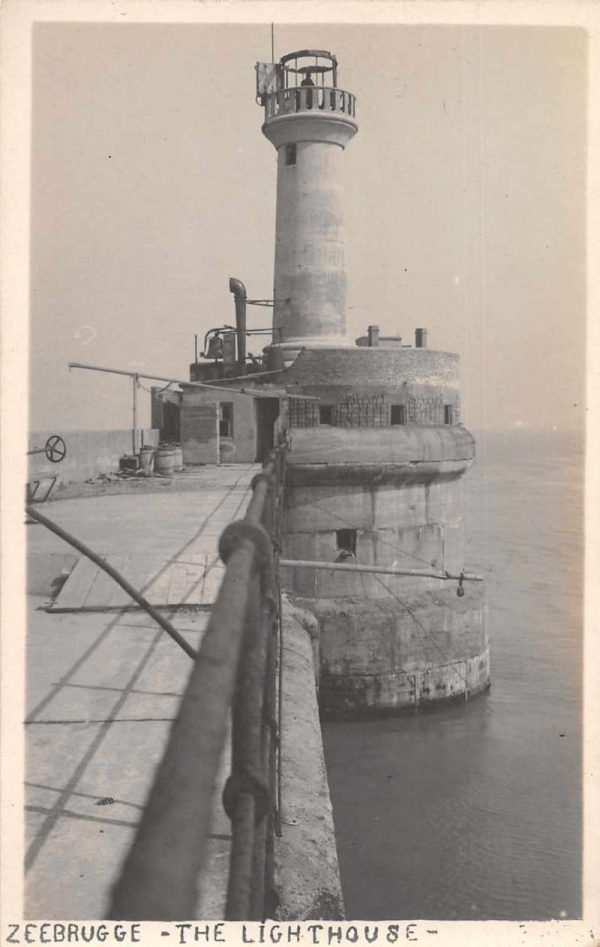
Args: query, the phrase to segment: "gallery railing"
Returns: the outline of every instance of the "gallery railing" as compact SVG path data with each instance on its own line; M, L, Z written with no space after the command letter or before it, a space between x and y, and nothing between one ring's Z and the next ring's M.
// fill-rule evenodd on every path
M338 88L318 86L299 87L281 89L269 94L265 98L265 120L285 115L308 111L331 112L340 113L352 118L355 118L356 100L354 95Z
M112 893L109 915L112 919L169 920L195 917L198 879L205 861L217 779L231 721L231 772L223 793L223 805L233 825L226 908L226 920L259 920L270 914L272 901L273 842L277 820L277 748L278 740L276 682L279 606L274 559L279 549L285 456L285 444L272 453L253 482L253 492L244 519L230 524L220 537L219 551L226 565L223 581L154 781L137 832Z

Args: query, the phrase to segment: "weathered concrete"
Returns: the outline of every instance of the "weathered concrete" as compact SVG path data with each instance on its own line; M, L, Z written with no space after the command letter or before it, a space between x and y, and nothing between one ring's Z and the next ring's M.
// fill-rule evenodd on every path
M132 430L84 431L55 431L33 432L29 437L28 450L43 448L49 436L60 433L66 444L67 452L64 460L58 463L51 462L41 453L28 456L28 480L42 479L45 483L51 477L58 476L57 485L83 481L101 474L118 470L120 457L125 454L132 454ZM159 440L159 432L154 429L145 429L140 433L144 444L156 446Z
M99 918L105 914L108 894L132 838L156 767L162 755L191 666L190 658L143 613L50 614L42 609L54 589L54 581L73 559L70 547L39 525L27 527L30 559L29 583L38 595L32 599L27 641L27 787L28 869L26 883L26 915L30 918ZM204 491L197 476L195 494L172 492L167 484L163 493L118 495L52 502L49 515L99 552L162 552L166 560L186 559L191 550L215 550L223 527L241 515L248 501L250 480L257 467L219 468L206 472ZM197 917L223 917L230 829L219 799L227 762L225 758L217 781L207 869L201 880ZM209 615L206 610L187 609L169 618L194 647L198 647Z
M283 617L283 651L282 790L282 837L275 842L275 887L279 900L276 917L283 920L342 919L344 910L334 830L332 809L324 759L315 684L315 671L313 645L307 626L307 615L285 603ZM315 631L314 618L308 624Z
M343 338L345 334L346 275L343 220L342 167L342 149L334 144L309 142L296 145L296 164L287 165L285 147L278 151L277 204L274 298L274 341L302 345L318 343L324 339Z
M61 577L77 560L67 545L37 524L29 532L31 611L27 642L27 822L29 859L26 886L26 917L85 919L104 916L110 889L133 837L157 765L162 756L192 662L143 612L50 614L43 610ZM324 762L316 694L318 630L314 615L286 605L284 628L282 754L283 834L276 844L276 883L279 900L278 916L284 919L343 917L343 908L331 807ZM223 527L244 512L255 467L200 468L194 475L195 493L189 493L190 476L164 483L161 493L142 493L152 480L127 483L130 492L52 502L48 515L106 556L114 552L145 555L160 551L167 562L188 559L196 549L215 550ZM230 763L227 745L216 782L206 867L198 881L197 919L223 919L232 829L222 807L221 794ZM190 608L168 616L195 648L199 646L209 612Z
M97 918L105 915L109 890L134 833L155 768L161 757L191 665L190 659L144 614L123 616L91 615L53 615L37 610L43 601L33 599L29 625L26 748L26 822L28 829L28 864L25 913L28 918ZM197 648L208 617L204 612L175 615L174 624L192 645Z
M319 622L320 679L319 702L323 715L345 717L410 709L458 697L473 696L489 686L489 655L483 593L480 583L466 583L466 595L462 598L456 597L456 583L449 587L395 596L384 601L344 599L295 600L306 608L309 603Z
M430 569L458 572L464 567L464 541L461 505L461 473L467 468L474 444L470 435L460 428L426 429L400 428L384 438L379 430L367 429L348 433L337 429L317 433L310 445L307 430L294 435L289 459L283 547L285 558L334 562L340 553L339 530L354 530L356 560L362 564L407 569ZM394 590L404 593L439 588L438 579L421 577L392 577L287 567L283 572L284 584L291 594L317 598L349 598L389 599ZM375 464L376 457L384 457L384 463ZM326 450L330 463L323 463ZM311 455L315 463L306 463Z
M329 562L350 554L360 565L460 573L464 568L464 537L460 480L474 459L474 438L462 425L422 423L390 426L385 411L402 394L394 394L387 374L400 367L417 384L440 395L442 407L452 390L458 405L458 362L455 356L423 350L388 351L364 348L358 358L344 349L302 353L288 375L303 358L308 369L331 369L318 387L314 377L298 375L298 386L346 410L348 393L354 391L359 419L332 414L332 424L293 428L288 462L283 547L285 558ZM321 706L324 713L344 715L398 710L481 690L489 683L489 658L481 584L461 600L435 576L392 576L288 567L283 573L284 588L318 612L321 629L320 642ZM364 372L377 363L383 372L383 382L374 374L371 389L379 385L380 412L371 409L362 394L368 387ZM329 599L334 612L320 612ZM422 637L408 634L413 623ZM345 602L336 625L337 605ZM426 384L426 371L431 371L430 385Z
M357 125L347 114L315 108L307 108L307 96L318 95L303 89L297 93L290 91L296 112L268 117L261 129L278 151L274 292L273 342L295 354L301 347L328 344L351 344L346 338L346 273L344 232L342 155L344 147L357 131Z
M340 476L346 483L354 467L360 467L359 479L378 482L386 479L393 482L395 473L400 481L406 481L410 478L435 480L440 474L459 475L467 469L474 457L474 438L464 427L458 426L427 427L399 426L384 430L377 427L346 428L330 426L292 430L292 445L289 457L289 476L292 483L298 482L315 484L322 481L340 482Z

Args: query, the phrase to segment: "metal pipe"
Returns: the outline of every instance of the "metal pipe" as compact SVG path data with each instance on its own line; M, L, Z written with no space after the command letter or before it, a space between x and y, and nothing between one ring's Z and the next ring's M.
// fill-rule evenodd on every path
M177 714L163 758L160 764L132 845L113 890L109 915L112 920L179 920L192 916L197 899L197 880L207 853L206 839L210 830L215 783L227 734L230 709L234 692L255 555L254 544L245 539L232 554L195 663Z
M226 917L227 921L261 920L250 916L250 909L252 890L253 845L252 845L255 822L255 798L248 792L242 792L232 820L232 839L228 885L226 900Z
M74 368L116 374L131 377L143 378L164 381L169 383L215 390L228 391L232 390L214 384L198 382L186 381L171 377L160 376L153 374L114 369L75 362L68 362L69 369ZM232 381L245 380L249 377L253 379L256 377L262 377L266 375L281 374L279 370L254 373L250 376L237 376L227 379L221 379L221 381ZM259 392L249 392L244 389L237 389L244 394L255 394L258 396L273 397L273 395L268 393L263 394Z
M422 577L430 577L445 580L458 580L462 579L466 581L484 581L482 576L469 573L453 574L448 572L420 570L405 570L386 567L340 562L332 562L301 560L279 559L279 565L283 567L297 568L309 568L339 571Z
M132 434L133 454L137 455L137 390L139 382L139 377L135 374L132 380L133 386L133 421Z
M256 875L257 861L257 828L264 823L265 812L257 808L251 785L246 785L250 773L267 788L267 774L264 769L262 755L262 739L267 648L267 630L265 626L261 575L256 567L250 580L249 599L245 622L244 641L232 716L232 750L231 785L237 788L237 796L233 800L233 812L227 809L232 821L232 847L225 916L228 921L260 920L264 891L260 893L261 906L258 910L254 895L258 880ZM254 802L251 819L247 818L250 798Z
M229 290L234 295L236 318L236 328L238 349L237 354L241 373L245 375L246 369L246 290L244 283L235 278L229 278Z
M95 553L87 546L38 511L35 507L28 503L25 507L27 515L45 526L96 564L130 595L179 645L192 659L196 659L197 653L171 624L113 567L106 560Z
M179 920L192 916L197 900L197 880L207 853L207 837L210 830L215 785L225 743L251 601L257 565L257 549L252 539L242 536L229 556L223 581L177 714L163 758L158 767L133 843L112 893L109 917L115 920ZM246 523L260 523L268 487L266 478L259 478L245 516ZM254 822L255 797L242 789L243 804L236 807L237 829L248 830ZM236 842L236 858L241 859L240 874L247 878L248 850ZM275 471L272 461L263 468L267 475ZM247 899L250 891L243 891L240 900Z

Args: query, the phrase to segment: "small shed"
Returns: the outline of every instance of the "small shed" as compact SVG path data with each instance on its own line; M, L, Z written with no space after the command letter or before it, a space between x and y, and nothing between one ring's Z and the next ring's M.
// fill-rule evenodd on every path
M214 388L190 384L183 385L180 412L181 441L184 463L248 463L261 462L276 443L276 431L287 428L287 393L283 389L251 388L224 387Z

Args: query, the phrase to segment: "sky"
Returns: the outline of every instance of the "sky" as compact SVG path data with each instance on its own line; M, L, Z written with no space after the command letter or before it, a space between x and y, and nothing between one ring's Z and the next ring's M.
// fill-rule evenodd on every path
M302 48L331 49L339 60L338 84L356 95L359 131L345 152L349 332L358 337L370 323L413 342L415 327L427 327L429 347L460 353L464 423L475 430L574 429L583 425L585 368L585 265L586 35L582 29L557 27L309 25L275 25L275 57ZM252 299L272 297L275 207L276 151L261 133L262 111L255 103L254 63L271 59L271 25L36 23L33 48L30 371L30 430L37 431L126 428L131 426L131 383L125 378L67 369L68 360L187 379L195 335L235 319L228 277L242 278ZM249 327L268 326L271 310L251 308ZM142 392L142 422L149 424L149 395Z

